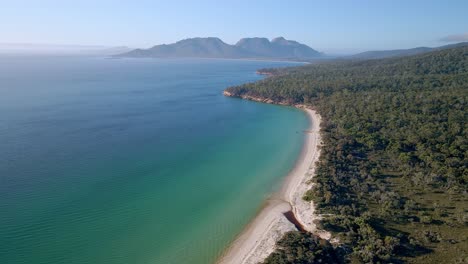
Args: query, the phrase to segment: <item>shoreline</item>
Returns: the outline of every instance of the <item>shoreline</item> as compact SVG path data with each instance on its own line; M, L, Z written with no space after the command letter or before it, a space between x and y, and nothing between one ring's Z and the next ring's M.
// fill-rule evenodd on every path
M307 184L315 173L315 164L318 159L320 153L319 146L321 143L320 132L319 134L321 118L315 111L298 104L297 108L301 108L306 114L310 122L309 127L305 132L303 147L295 165L284 179L280 189L267 200L266 204L256 216L250 222L231 244L217 262L220 264L248 264L261 262L275 250L277 241L287 232L297 230L295 223L292 223L285 214L291 211L295 219L301 226L304 230L315 234L326 239L330 239L330 235L328 232L318 231L314 221L321 218L314 214L315 208L312 202L304 201L302 198L306 191L310 189L310 184Z
M104 57L116 59L158 59L165 60L163 59L176 60L185 60L189 59L204 60L230 60L237 61L266 62L284 63L283 62L294 64L302 64L306 65L311 63L311 61L295 60L284 59L278 58L234 58L212 57L129 57L112 55L110 56L104 56Z

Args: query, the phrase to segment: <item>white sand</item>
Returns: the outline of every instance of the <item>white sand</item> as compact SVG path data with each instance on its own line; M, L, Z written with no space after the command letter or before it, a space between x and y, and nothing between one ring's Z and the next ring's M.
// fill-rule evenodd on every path
M314 214L315 209L313 203L305 201L302 198L306 191L311 187L307 182L311 179L315 172L315 163L318 159L319 155L319 147L321 140L319 132L320 124L320 116L313 110L303 108L311 120L311 126L305 136L305 140L302 152L293 169L286 178L282 187L279 192L272 197L263 209L230 246L220 259L218 263L225 264L251 264L263 261L268 255L274 251L276 242L288 231L297 230L295 226L283 215L285 212L292 211L305 230L318 235L326 239L330 239L330 233L317 230L314 220L320 217Z

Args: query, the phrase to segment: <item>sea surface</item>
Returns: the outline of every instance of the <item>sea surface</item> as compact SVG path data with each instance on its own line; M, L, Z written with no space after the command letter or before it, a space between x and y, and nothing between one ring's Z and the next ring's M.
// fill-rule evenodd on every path
M308 125L307 117L300 110L224 97L221 92L227 87L261 79L255 72L258 68L292 66L282 62L224 60L195 60L119 59L80 57L31 57L9 56L0 58L0 263L8 264L65 263L107 264L185 263L198 264L213 263L258 211L268 196L279 187L283 178L293 166L303 143L303 131Z

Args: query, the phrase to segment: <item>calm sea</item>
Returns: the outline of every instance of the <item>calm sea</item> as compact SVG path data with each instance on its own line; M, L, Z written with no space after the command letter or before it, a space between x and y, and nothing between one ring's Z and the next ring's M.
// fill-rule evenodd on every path
M123 263L183 263L206 264L215 260L256 213L270 193L279 187L282 179L292 167L299 153L308 121L304 113L296 109L252 102L222 96L223 88L260 79L254 72L258 68L288 66L292 64L265 61L118 59L72 57L11 57L0 57L0 262L5 264L34 263Z

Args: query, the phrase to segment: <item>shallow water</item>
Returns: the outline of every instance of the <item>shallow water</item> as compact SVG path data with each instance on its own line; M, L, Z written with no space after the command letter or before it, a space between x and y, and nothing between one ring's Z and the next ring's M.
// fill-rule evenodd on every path
M303 137L301 131L308 126L306 114L296 109L245 101L222 96L222 90L228 86L261 79L254 73L257 68L287 66L292 64L265 61L118 59L71 57L0 57L0 259L2 263L212 263L255 214L265 199L280 183L299 155Z

